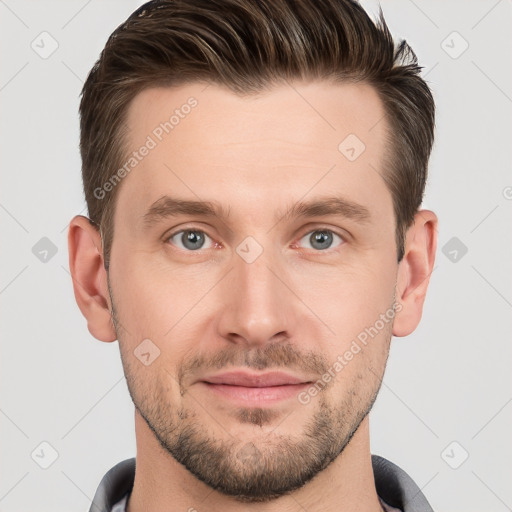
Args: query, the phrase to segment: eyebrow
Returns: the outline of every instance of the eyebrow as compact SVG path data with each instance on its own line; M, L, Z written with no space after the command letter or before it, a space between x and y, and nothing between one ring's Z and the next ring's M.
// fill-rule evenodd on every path
M167 218L182 215L196 215L206 217L216 217L224 220L228 218L229 212L221 205L214 201L204 201L186 200L175 198L168 196L163 196L152 204L148 210L143 216L143 222L147 227Z
M292 218L307 218L332 215L339 216L362 223L368 223L371 219L370 211L364 206L342 197L334 196L329 196L306 202L296 202L286 209L284 213L276 212L276 221L288 220ZM216 201L206 201L186 200L167 196L163 196L152 204L143 216L143 223L148 227L165 219L181 215L193 215L216 218L226 221L229 216L229 211Z
M370 211L364 206L342 197L334 196L321 198L308 202L297 202L287 209L285 213L276 215L281 220L287 220L295 217L302 218L306 218L333 215L338 216L357 221L361 223L368 223L371 218Z

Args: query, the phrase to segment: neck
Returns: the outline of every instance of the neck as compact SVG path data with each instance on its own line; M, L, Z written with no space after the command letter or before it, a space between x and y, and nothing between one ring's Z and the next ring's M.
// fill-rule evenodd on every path
M137 458L134 484L127 507L127 512L142 512L148 510L155 512L193 511L224 512L271 512L275 511L298 512L338 512L342 510L358 510L358 512L383 512L376 491L369 442L369 417L365 418L342 453L325 469L300 489L269 502L261 503L241 503L212 489L200 481L163 449L141 416L135 410L135 421L137 445Z

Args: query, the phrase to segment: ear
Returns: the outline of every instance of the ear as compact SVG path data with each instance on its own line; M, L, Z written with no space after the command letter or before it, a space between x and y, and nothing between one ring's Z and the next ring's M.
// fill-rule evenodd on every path
M87 322L89 331L96 339L106 342L116 341L117 337L111 315L111 307L107 281L107 273L104 267L103 249L99 230L85 216L76 216L71 220L68 235L69 263L72 278L75 298L78 305Z
M430 210L420 210L415 215L413 224L406 233L405 254L399 265L396 289L396 301L401 305L401 309L397 310L393 325L393 335L398 337L407 336L415 330L421 319L424 302L435 259L437 244L437 232L438 220L436 215Z

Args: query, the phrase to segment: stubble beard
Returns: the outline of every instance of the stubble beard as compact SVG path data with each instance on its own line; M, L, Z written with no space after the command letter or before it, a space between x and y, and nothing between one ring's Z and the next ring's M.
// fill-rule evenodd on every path
M212 419L209 425L202 424L195 411L169 402L169 387L158 378L152 389L148 389L148 382L139 382L132 368L132 359L129 354L123 356L120 322L117 316L111 292L112 320L117 332L122 360L129 392L136 409L155 436L162 448L199 480L213 489L242 503L269 502L301 488L327 467L342 453L373 406L382 383L383 369L380 376L373 372L372 393L362 396L359 389L361 384L368 381L368 375L357 374L341 401L333 405L329 403L327 394L328 386L308 404L297 407L316 407L299 436L278 433L279 425L287 420L293 423L293 418L284 417L271 432L262 436L259 429L251 439L237 439L221 427L223 417L216 421L206 413L206 417ZM282 413L270 408L239 408L236 412L237 422L251 424L258 427L272 424ZM222 432L221 437L214 434L215 429ZM391 339L390 328L386 335ZM191 402L198 404L193 396Z

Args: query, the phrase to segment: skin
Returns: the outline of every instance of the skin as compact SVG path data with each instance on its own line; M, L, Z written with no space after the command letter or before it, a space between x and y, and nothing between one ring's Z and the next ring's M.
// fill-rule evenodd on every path
M69 230L70 265L76 299L94 337L107 343L118 339L128 387L135 406L137 468L127 512L184 510L233 511L380 511L371 462L368 413L381 385L392 336L407 336L419 323L435 255L437 218L433 212L421 209L407 233L405 255L398 265L392 197L381 176L387 124L379 97L370 86L314 82L279 85L264 93L242 98L219 86L196 83L174 88L151 88L139 94L128 108L129 152L139 148L156 127L193 95L199 103L119 184L109 273L105 271L100 233L83 216L75 216ZM294 397L274 404L244 407L218 396L197 380L230 369L287 371L316 383L365 328L372 326L395 303L400 311L306 405ZM230 214L223 219L188 214L160 219L149 228L142 218L152 204L166 194L182 199L218 201ZM336 215L282 218L285 211L292 204L336 194L366 207L371 215L366 223ZM337 148L348 134L355 134L367 147L352 163ZM144 339L150 339L161 353L147 366L133 354ZM250 235L264 251L250 264L235 250ZM180 228L204 232L204 247L193 251L182 243ZM311 235L327 230L334 234L325 248L311 241Z

